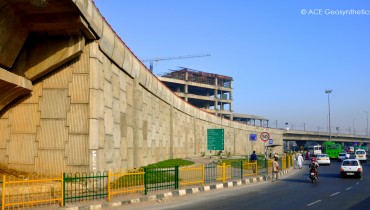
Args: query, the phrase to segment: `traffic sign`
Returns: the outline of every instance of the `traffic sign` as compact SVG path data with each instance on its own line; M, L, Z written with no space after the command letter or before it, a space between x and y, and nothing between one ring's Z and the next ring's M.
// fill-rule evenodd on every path
M260 135L261 140L266 142L267 141L270 139L270 134L267 132L262 132Z
M269 145L273 145L273 139L269 139Z
M207 146L208 150L224 150L224 129L207 129Z
M257 139L257 134L250 134L249 139L251 141L256 141Z

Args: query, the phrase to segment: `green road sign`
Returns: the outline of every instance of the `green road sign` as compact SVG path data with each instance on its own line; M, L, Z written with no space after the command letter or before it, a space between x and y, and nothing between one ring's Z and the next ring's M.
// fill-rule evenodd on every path
M224 129L207 129L207 140L208 150L224 150Z

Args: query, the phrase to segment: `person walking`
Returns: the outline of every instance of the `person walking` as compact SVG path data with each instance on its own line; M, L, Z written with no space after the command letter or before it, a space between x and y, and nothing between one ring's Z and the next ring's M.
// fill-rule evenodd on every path
M277 162L278 158L275 157L273 162L272 165L272 182L276 181L278 180L279 168L279 163Z
M297 159L297 164L299 169L302 169L302 165L304 160L303 161L303 157L299 152Z
M250 161L252 162L256 162L257 160L257 156L255 151L254 150L250 157Z
M253 152L250 156L250 162L253 163L252 168L253 173L256 173L257 163L257 156L255 151L253 151Z

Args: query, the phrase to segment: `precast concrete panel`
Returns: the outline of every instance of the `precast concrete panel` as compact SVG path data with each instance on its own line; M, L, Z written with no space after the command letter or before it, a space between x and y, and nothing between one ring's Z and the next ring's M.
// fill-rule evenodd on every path
M11 112L9 118L10 119L10 123L11 133L30 133L35 134L36 132L36 127L39 125L40 115L38 111L38 105L36 104L21 104L11 109Z
M89 149L92 150L97 150L99 147L99 139L100 135L99 119L90 119L89 130Z
M37 157L35 159L35 171L36 171L41 174L61 175L59 174L62 172L67 172L66 165L67 165L65 156L64 152L64 148L63 150L58 150L54 149L52 150L39 150L38 153Z
M84 103L88 104L89 102L89 75L87 74L73 74L72 78L72 82L70 83L69 94L71 103Z
M37 153L37 148L36 135L34 134L11 134L9 143L8 144L7 155L9 158L9 163L14 164L34 164L35 157Z
M105 129L105 134L112 135L113 135L113 110L111 108L105 107L104 121Z
M44 80L42 81L43 85L43 88L61 88L59 89L67 88L69 87L69 83L72 79L72 67L66 64L54 71L48 74Z
M89 112L89 118L97 119L99 118L103 118L104 116L104 110L103 95L101 90L94 89L90 89L89 94L90 92L89 103L90 107Z
M121 134L120 125L116 123L114 123L113 128L114 128L113 131L113 135L114 149L119 149L121 145Z
M103 149L104 147L105 141L104 143L105 139L105 124L104 119L99 119L99 141L98 143L99 149Z
M66 144L66 148L65 152L67 160L67 164L70 165L75 165L79 166L81 165L88 166L89 164L89 140L88 135L74 134L70 134L69 137L68 143Z
M42 96L42 92L43 84L42 82L36 82L38 83L34 83L33 86L32 92L31 92L27 95L21 98L24 99L23 103L32 104L38 104L41 96Z
M137 80L139 81L139 85L140 83L144 88L148 89L148 87L146 85L146 80L149 73L149 72L145 66L140 62L138 62L138 72L139 72L137 76Z
M105 153L105 160L106 164L111 163L115 162L114 161L114 153L113 155L114 149L114 143L113 136L111 135L106 135L105 138L105 147L104 145Z
M40 99L40 108L41 118L66 119L67 115L67 114L70 109L70 99L68 96L68 89L43 89L42 93L42 97Z
M9 119L3 118L4 119L0 119L0 150L1 148L5 149L8 141L10 140L10 131L9 126L10 128Z
M65 144L68 140L68 128L66 125L66 120L64 119L41 119L40 121L40 125L37 130L37 141L39 142L38 147L40 149L64 149L65 145Z
M120 88L119 81L120 83L119 78L119 72L116 73L118 74L114 73L113 72L112 77L111 81L113 90L113 98L118 99L120 98ZM112 69L114 69L118 70L118 68L116 67L112 67Z
M116 34L114 42L114 48L113 52L112 59L117 65L118 67L122 68L123 66L125 51L125 49L122 41Z
M132 62L133 60L133 56L131 52L127 47L128 46L124 46L125 50L125 55L123 65L123 69L130 77L134 77L132 75L133 68L133 64Z
M103 25L103 34L101 38L99 40L99 46L102 51L107 57L112 58L114 46L115 37L116 35L108 24L109 23L104 22Z
M127 87L126 91L127 101L126 100L127 105L128 105L132 107L134 103L134 93L133 80L131 79L127 79L129 80L125 80L127 81L127 86L125 87Z
M88 104L71 104L71 108L67 118L67 124L69 128L69 133L72 134L88 134L89 130L89 108Z
M131 75L134 79L138 79L136 80L140 81L140 64L141 64L139 60L135 57L134 58L132 61L132 71Z
M111 85L110 81L105 80L104 83L104 100L105 104L104 102L105 107L112 108L113 106L113 92L112 83Z

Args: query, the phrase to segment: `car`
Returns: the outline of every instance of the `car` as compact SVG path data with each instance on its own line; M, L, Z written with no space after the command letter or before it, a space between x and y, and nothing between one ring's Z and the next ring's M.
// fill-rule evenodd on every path
M317 154L316 160L319 165L330 165L331 161L330 163L330 159L328 155L326 154Z
M338 161L342 161L346 159L346 157L345 157L347 153L339 153L338 156Z
M366 163L367 159L367 155L365 150L361 149L357 149L355 152L356 158L357 159L362 163Z
M361 164L359 160L357 159L344 159L342 163L340 169L340 175L341 177L352 176L356 176L360 178L361 178L363 173L363 169Z

